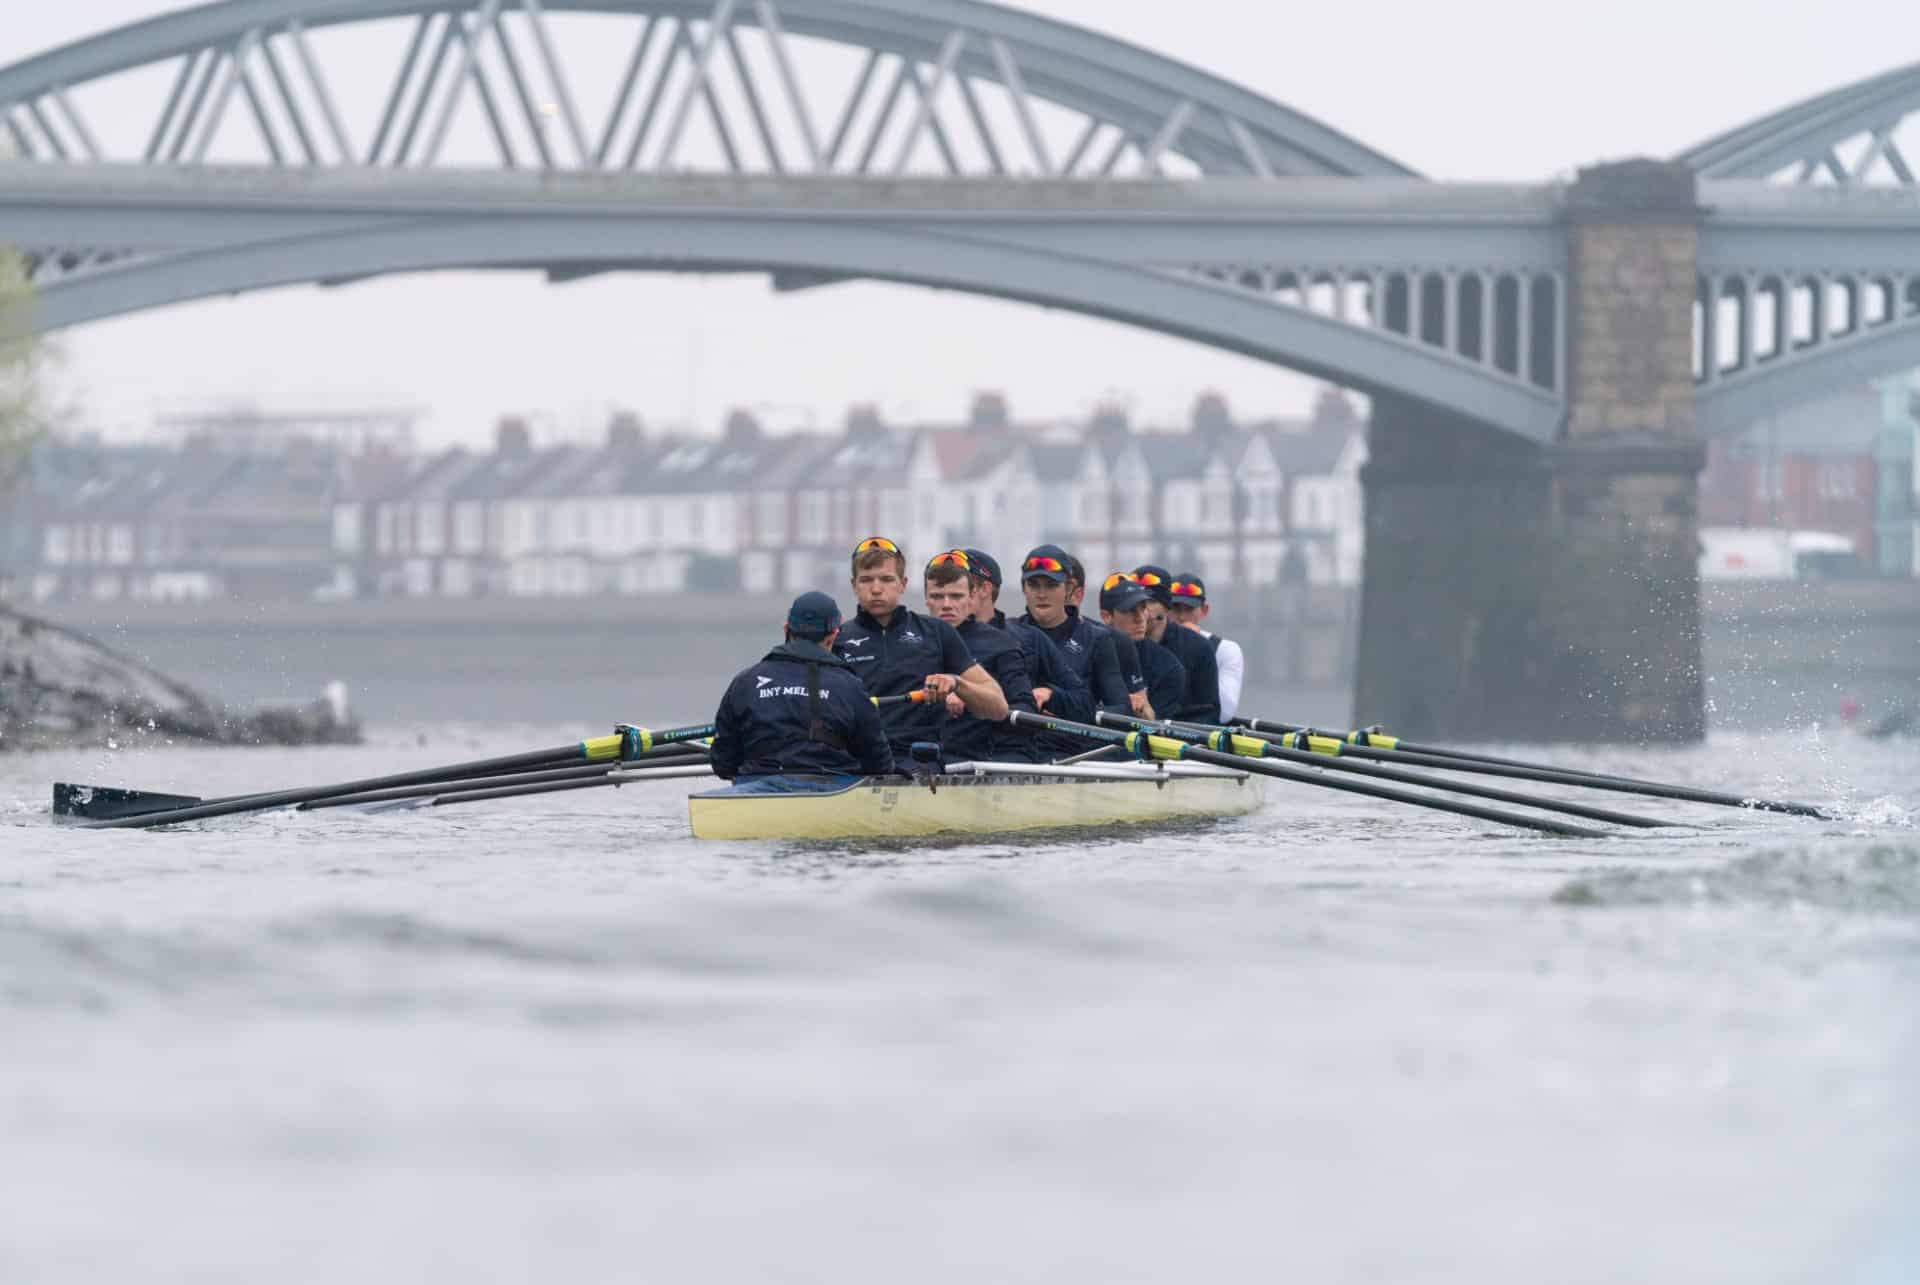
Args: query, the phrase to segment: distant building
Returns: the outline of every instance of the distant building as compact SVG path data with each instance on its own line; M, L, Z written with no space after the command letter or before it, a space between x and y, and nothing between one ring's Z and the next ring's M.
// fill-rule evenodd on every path
M1834 533L1850 540L1863 569L1877 566L1878 488L1877 446L1881 427L1881 396L1875 389L1862 387L1792 407L1761 421L1739 437L1709 442L1707 467L1701 479L1700 516L1702 526L1721 528L1763 528Z
M397 422L377 431L348 416L333 437L299 415L175 421L175 446L50 442L37 448L0 546L0 592L27 598L172 599L238 596L576 597L735 590L784 594L810 587L845 588L852 544L877 533L903 542L916 583L923 560L948 547L985 546L1012 568L1029 547L1050 540L1075 551L1094 577L1149 561L1203 573L1214 586L1358 581L1361 529L1358 471L1365 454L1363 426L1342 399L1325 400L1311 419L1235 424L1220 398L1203 398L1183 431L1136 430L1121 409L1100 409L1086 425L1016 423L1001 398L985 395L963 423L891 427L870 409L856 409L838 432L768 436L750 414L735 411L721 436L649 435L635 416L617 415L600 444L537 445L524 420L503 419L490 448L400 453Z

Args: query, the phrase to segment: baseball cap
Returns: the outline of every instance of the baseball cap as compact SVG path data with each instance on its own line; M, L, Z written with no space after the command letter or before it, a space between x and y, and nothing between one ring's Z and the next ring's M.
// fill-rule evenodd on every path
M1127 573L1111 576L1103 583L1099 597L1099 608L1104 611L1128 611L1149 600L1149 592Z
M1165 605L1171 601L1170 588L1173 577L1165 568L1151 564L1143 564L1134 569L1133 574L1151 598Z
M1032 549L1023 561L1021 574L1023 582L1028 579L1041 578L1063 583L1068 579L1069 555L1056 544L1043 544Z
M842 617L835 600L824 592L808 591L798 596L790 607L786 624L796 637L819 642L841 625Z
M1169 587L1171 604L1183 604L1202 606L1207 605L1207 596L1205 584L1201 577L1191 572L1184 572L1175 575Z
M1002 572L996 560L984 551L972 548L963 549L969 558L976 574L993 585L997 591L1003 584Z

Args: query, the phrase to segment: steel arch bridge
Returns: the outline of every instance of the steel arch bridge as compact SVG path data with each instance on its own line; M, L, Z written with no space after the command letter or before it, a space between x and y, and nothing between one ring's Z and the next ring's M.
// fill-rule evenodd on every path
M1450 192L1302 113L1174 61L1079 28L970 0L226 0L120 29L0 69L0 134L20 157L0 188L0 237L28 251L48 329L219 293L436 268L538 268L558 281L618 269L769 271L786 288L854 277L917 283L1060 306L1186 336L1363 388L1449 405L1540 443L1558 432L1567 279L1550 207L1530 194ZM145 106L114 135L88 98L114 79L140 79ZM391 37L386 59L364 59L352 39L376 28ZM391 74L369 89L342 70L370 63ZM587 48L565 27L598 20ZM583 70L608 49L598 91ZM1380 183L1330 191L1327 182L1358 178Z
M1114 38L976 0L221 0L85 39L0 70L0 222L0 240L26 251L47 329L218 294L442 268L537 269L560 281L616 270L767 271L780 289L860 278L923 284L1062 307L1189 337L1372 392L1405 395L1545 444L1565 422L1571 277L1559 189L1439 184L1288 106ZM1920 361L1920 210L1908 165L1898 128L1920 112L1920 68L1906 68L1786 109L1681 154L1705 178L1695 327L1696 413L1703 432L1732 433L1786 399Z
M1911 64L1804 100L1690 147L1676 156L1706 179L1763 182L1775 188L1771 201L1756 197L1702 242L1696 321L1696 402L1701 428L1710 433L1737 432L1778 406L1822 391L1920 365L1920 265L1909 247L1920 228L1920 190L1908 151L1920 144L1920 64Z

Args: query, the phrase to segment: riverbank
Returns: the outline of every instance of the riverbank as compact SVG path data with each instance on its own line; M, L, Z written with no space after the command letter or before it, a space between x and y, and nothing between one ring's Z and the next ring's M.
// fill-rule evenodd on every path
M107 745L139 739L229 745L267 744L280 745L359 743L360 731L340 696L250 711L219 702L186 683L77 629L0 606L0 751L26 751Z

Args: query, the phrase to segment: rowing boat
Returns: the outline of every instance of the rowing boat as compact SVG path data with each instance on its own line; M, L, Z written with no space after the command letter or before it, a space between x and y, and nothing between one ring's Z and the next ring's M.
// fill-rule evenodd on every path
M1246 814L1261 806L1261 782L1246 773L1198 764L1037 765L981 762L950 765L944 773L914 778L868 776L836 789L774 793L727 788L693 794L688 801L692 834L701 839L820 839L921 836L948 833L983 835L1035 830L1119 825Z

